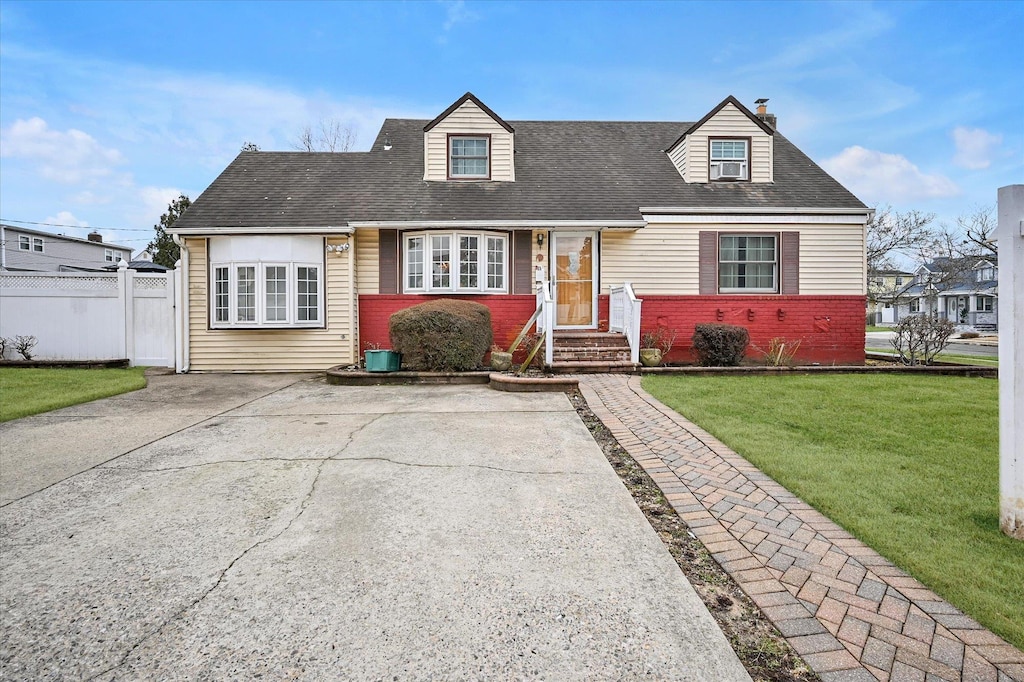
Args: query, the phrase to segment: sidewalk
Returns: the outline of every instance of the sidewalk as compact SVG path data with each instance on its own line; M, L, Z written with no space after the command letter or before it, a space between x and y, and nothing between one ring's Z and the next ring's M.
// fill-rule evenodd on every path
M637 462L645 468L690 529L759 607L824 682L971 680L998 682L1024 682L1024 654L974 621L793 495L720 442L643 391L638 377L619 375L581 375L580 388L593 411Z

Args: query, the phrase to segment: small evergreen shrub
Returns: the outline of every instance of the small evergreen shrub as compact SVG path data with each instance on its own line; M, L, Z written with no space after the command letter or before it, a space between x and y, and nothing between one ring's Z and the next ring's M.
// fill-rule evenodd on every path
M692 340L692 348L698 364L702 366L738 366L744 357L749 340L749 334L746 328L733 325L710 323L696 325Z
M484 356L491 347L493 340L490 309L481 304L453 299L440 299L430 301L395 312L389 319L389 334L393 350L402 354L403 362L409 369L432 371L465 371L480 368Z

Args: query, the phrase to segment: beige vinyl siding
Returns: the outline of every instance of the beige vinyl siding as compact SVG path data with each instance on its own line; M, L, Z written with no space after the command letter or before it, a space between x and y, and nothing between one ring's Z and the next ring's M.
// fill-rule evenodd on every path
M358 295L379 294L379 234L378 230L360 229L354 233L355 247L356 291Z
M447 140L449 134L490 134L490 161L491 181L515 181L513 158L514 136L471 101L466 101L446 118L425 134L424 146L425 180L444 181L448 180L448 155Z
M688 172L683 176L688 182L705 183L709 181L708 163L709 146L708 137L751 137L751 150L750 169L752 182L773 182L773 137L767 134L730 102L714 116L687 137Z
M685 137L672 149L669 152L669 157L676 169L684 179L688 179L687 170L687 157L689 137Z
M786 231L798 231L800 235L800 293L811 295L865 295L864 234L862 224L806 224L652 223L636 232L618 232L606 231L602 233L601 283L602 293L608 294L609 287L627 281L631 282L637 295L699 295L698 240L699 231L776 233Z
M351 251L325 254L325 312L327 324L326 329L209 329L209 312L207 240L203 239L187 239L189 258L188 280L189 286L190 371L321 371L338 364L355 364L352 339L354 331L348 262ZM344 239L328 238L327 244L344 244Z

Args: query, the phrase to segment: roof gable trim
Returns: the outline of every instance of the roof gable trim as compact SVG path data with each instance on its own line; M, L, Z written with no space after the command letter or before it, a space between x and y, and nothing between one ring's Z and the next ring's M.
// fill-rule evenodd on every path
M729 95L706 115L687 129L675 142L666 149L666 152L670 152L682 142L686 137L694 132L717 114L728 104L733 104L735 107L768 135L774 135L775 131L747 108L733 96Z
M461 106L468 101L471 101L498 124L510 133L515 133L514 128L495 113L474 95L470 92L467 92L457 100L443 112L424 127L424 132L428 132Z

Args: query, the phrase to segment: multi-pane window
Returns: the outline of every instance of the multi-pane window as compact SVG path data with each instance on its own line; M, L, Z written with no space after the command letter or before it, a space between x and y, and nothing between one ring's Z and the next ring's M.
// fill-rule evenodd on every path
M237 298L236 318L238 322L256 322L256 280L255 276L256 268L252 266L238 266L237 271L236 282L237 288L236 292Z
M265 318L267 322L283 322L287 320L287 284L286 267L282 265L265 266Z
M914 298L909 301L909 313L919 313L921 309L920 303L920 299Z
M487 289L500 289L504 288L505 276L505 250L506 240L502 237L488 237L487 238Z
M30 237L26 235L19 235L19 250L40 252L44 252L43 239L39 237Z
M994 297L990 296L980 295L976 297L976 312L993 312L994 308Z
M319 268L310 266L298 266L297 271L297 289L298 295L297 304L298 322L304 322L319 321Z
M228 322L230 319L230 267L215 267L214 322Z
M322 320L322 268L317 265L301 263L213 263L212 270L211 322L213 327L306 326L318 326Z
M744 139L710 139L709 171L711 180L748 180L748 141Z
M408 237L406 241L406 270L407 274L406 289L413 290L424 289L424 270L425 236L416 236L414 237Z
M459 235L459 242L460 247L459 256L459 288L475 289L479 287L479 236L473 235Z
M431 287L435 289L447 289L451 287L451 235L430 235Z
M776 292L778 279L777 240L776 235L721 235L719 246L719 291L729 293Z
M404 291L409 292L504 292L507 288L507 236L482 233L429 233L404 235ZM424 272L425 267L429 267L429 273Z
M105 262L116 262L119 260L118 256L119 256L118 252L117 252L112 249L104 249L104 258Z
M449 173L452 178L489 178L489 138L485 137L449 137L450 151Z

